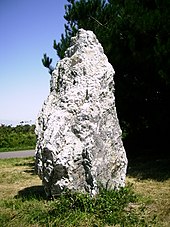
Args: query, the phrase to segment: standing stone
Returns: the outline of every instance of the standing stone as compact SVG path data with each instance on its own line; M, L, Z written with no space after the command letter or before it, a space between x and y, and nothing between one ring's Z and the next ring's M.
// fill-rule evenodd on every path
M105 54L101 45L92 31L87 31L80 29L75 37L72 38L71 46L65 53L65 58L59 61L52 75L50 87L50 94L44 104L36 122L37 145L36 146L36 167L38 174L42 180L47 196L58 196L65 188L88 193L93 196L98 192L99 184L111 189L115 189L124 186L127 166L127 160L126 155L121 138L121 131L118 120L115 106L114 87L114 71Z

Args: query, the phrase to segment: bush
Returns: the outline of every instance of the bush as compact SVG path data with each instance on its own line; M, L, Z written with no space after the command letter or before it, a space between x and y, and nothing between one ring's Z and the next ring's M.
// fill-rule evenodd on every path
M36 137L34 132L35 128L35 125L17 125L16 127L1 125L0 128L0 151L18 150L33 149L35 148L36 141Z

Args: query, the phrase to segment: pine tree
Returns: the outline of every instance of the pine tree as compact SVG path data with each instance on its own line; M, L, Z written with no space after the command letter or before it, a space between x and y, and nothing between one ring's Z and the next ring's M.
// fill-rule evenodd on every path
M141 144L144 142L154 143L160 138L168 138L170 135L168 125L170 125L170 112L168 107L170 100L170 13L170 1L168 0L86 0L68 0L68 4L65 7L65 17L66 21L65 28L65 34L62 34L59 44L54 41L54 47L59 57L63 59L65 51L70 44L70 39L80 27L94 32L101 43L110 62L113 66L116 72L115 78L116 86L116 104L121 125L124 131L128 133L128 141L132 138L133 142L140 140Z

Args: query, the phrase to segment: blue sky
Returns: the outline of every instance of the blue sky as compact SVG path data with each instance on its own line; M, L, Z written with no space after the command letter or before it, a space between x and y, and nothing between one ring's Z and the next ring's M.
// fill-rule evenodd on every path
M64 23L66 22L63 17L65 12L64 6L68 1L66 0L0 0L0 123L7 121L11 122L30 121L30 120L35 121L36 117L49 93L49 85L50 75L47 69L43 67L41 60L44 53L53 58L53 65L55 66L58 60L59 60L53 47L53 40L59 41L61 35L64 31Z

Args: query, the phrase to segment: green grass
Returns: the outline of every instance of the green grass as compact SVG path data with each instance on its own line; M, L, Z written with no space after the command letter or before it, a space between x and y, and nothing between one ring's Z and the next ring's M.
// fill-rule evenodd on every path
M4 226L36 226L34 225L43 226L104 226L108 225L129 226L149 226L154 226L154 221L143 218L145 214L143 205L138 205L140 206L134 208L130 207L138 202L137 198L134 194L130 187L125 188L120 190L119 192L102 190L99 195L95 198L91 198L87 195L77 193L73 193L67 192L57 199L53 201L45 201L44 198L39 197L33 194L32 197L25 197L19 196L15 198L1 200L0 205L1 210L0 221Z
M20 158L18 159L0 159L0 165L1 169L0 176L0 226L10 226L14 227L23 226L33 227L38 226L47 226L51 227L56 226L70 227L74 226L105 227L103 226L129 227L133 226L137 227L168 226L169 220L169 212L170 205L168 189L170 180L166 179L164 182L151 179L139 179L139 176L134 176L137 170L137 167L131 168L131 174L127 178L127 186L117 191L111 190L107 190L101 187L99 195L93 198L91 198L88 194L74 193L66 190L61 196L52 201L46 200L45 193L40 180L37 175L34 174L34 162L33 158ZM129 183L133 182L133 186Z
M14 147L10 148L12 147L8 147L0 148L0 152L6 152L15 151L30 150L34 150L35 148L35 146L18 146Z

